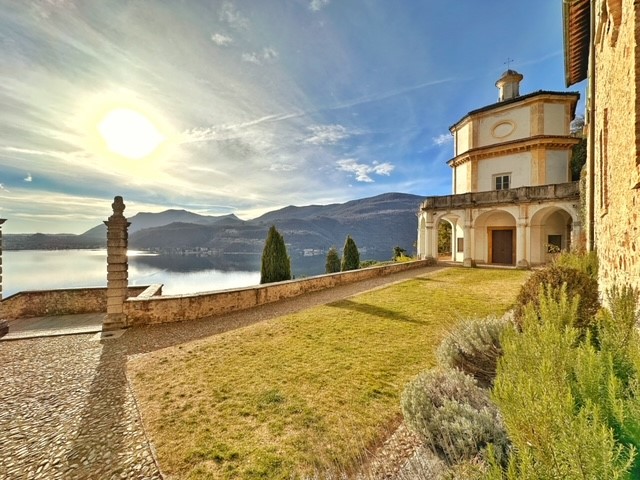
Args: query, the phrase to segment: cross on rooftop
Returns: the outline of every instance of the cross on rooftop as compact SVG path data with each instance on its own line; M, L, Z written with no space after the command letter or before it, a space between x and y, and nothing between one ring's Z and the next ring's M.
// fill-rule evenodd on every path
M508 58L510 57L508 57L506 62L503 63L507 65L507 70L511 69L510 68L510 63L511 63L515 60Z

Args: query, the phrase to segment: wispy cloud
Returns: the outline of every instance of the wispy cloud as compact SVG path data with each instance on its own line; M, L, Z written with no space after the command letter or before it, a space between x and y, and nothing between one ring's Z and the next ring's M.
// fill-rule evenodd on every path
M1 182L0 185L0 190L4 191L8 193L9 193L9 190L5 188L5 187Z
M211 35L211 39L216 45L221 46L227 46L233 42L232 38L226 35L220 33L216 33Z
M310 10L311 10L315 12L319 11L330 3L330 0L312 0L309 5Z
M288 114L267 115L256 119L238 123L189 129L183 132L181 136L181 143L191 143L211 141L224 140L238 137L242 131L247 129L264 123L282 121L302 115L298 113Z
M450 134L441 134L433 138L433 143L438 146L441 146L446 145L453 142L453 136Z
M221 21L236 29L242 30L248 28L250 24L249 19L244 16L235 6L232 1L227 1L223 3L219 15L220 22Z
M339 110L353 107L365 104L377 102L404 95L426 88L446 83L460 81L456 78L452 77L439 80L435 80L421 83L411 86L389 90L384 92L376 93L359 97L343 102L328 106L324 109L329 110Z
M296 170L297 168L296 166L291 164L285 163L275 163L271 165L270 164L269 171L276 172L288 172Z
M27 175L24 179L25 182L32 182L33 179L31 173L27 173Z
M337 162L338 170L354 174L356 181L360 182L371 183L375 181L370 177L373 174L384 176L389 176L394 169L396 167L388 162L382 163L374 162L371 164L359 163L354 159L344 159Z
M341 140L349 137L349 134L344 126L337 124L331 125L318 125L307 127L313 134L304 141L316 145L335 144Z
M261 65L265 62L269 62L275 60L279 56L278 52L274 49L269 47L265 47L261 52L246 52L242 54L242 60L246 62L251 63L258 65Z

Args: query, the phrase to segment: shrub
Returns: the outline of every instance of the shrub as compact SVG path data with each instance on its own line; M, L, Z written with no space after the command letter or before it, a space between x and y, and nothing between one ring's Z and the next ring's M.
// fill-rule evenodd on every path
M500 339L501 334L510 324L508 320L492 317L484 319L473 319L461 322L443 339L437 351L437 360L442 367L455 368L473 377L482 388L491 387L496 374L497 361L502 354Z
M269 230L263 251L261 267L261 284L282 281L291 279L290 259L287 253L283 237L277 230L275 226L271 226Z
M525 310L522 334L513 329L505 330L501 340L504 352L500 360L493 390L493 398L502 413L508 434L513 446L506 471L494 461L488 476L491 480L504 479L576 478L601 479L627 478L635 456L635 447L626 440L619 442L614 430L615 418L629 418L629 400L638 396L625 394L611 367L610 356L596 351L587 332L586 341L578 341L582 333L571 325L577 324L578 298L569 299L566 286L558 290L548 287L540 293L538 311L531 303Z
M557 265L553 265L534 272L523 285L518 295L514 312L514 320L521 328L526 305L532 304L539 317L539 301L541 288L545 285L550 285L557 296L562 285L566 284L566 292L569 298L579 296L577 316L575 318L576 323L574 326L584 330L592 325L596 314L600 306L597 282L587 274L575 269Z
M571 268L578 270L588 275L593 279L597 281L598 269L598 260L596 252L565 252L560 253L555 259L553 263L557 266Z
M367 268L369 267L383 265L387 263L376 260L365 260L361 262L360 263L360 268Z
M327 274L339 272L341 268L341 264L337 249L337 248L332 246L329 250L327 254L326 260L325 271Z
M449 370L441 368L423 372L407 385L402 395L401 405L405 421L419 436L425 445L450 465L475 458L479 455L483 455L485 448L491 443L495 444L498 452L505 453L507 444L507 439L497 409L491 402L486 392L477 386L474 379L457 370Z
M360 264L359 253L358 249L353 239L349 236L347 236L343 250L341 269L343 271L356 270L360 268Z

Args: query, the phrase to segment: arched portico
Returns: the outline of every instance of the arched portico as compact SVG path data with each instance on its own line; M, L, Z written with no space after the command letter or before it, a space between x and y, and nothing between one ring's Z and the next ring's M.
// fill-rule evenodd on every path
M517 240L517 222L514 213L510 212L511 208L496 208L479 214L475 219L473 223L474 237L474 257L477 262L493 264L512 265L516 265Z
M441 222L447 222L451 227L450 244L451 248L449 260L461 262L463 261L463 243L459 240L463 238L463 228L462 224L463 212L445 212L438 215L434 215L434 228L436 235L436 250L439 256L442 252L438 251L439 237L439 230Z
M565 250L570 250L572 246L577 244L580 231L580 225L579 218L575 209L571 206L557 205L549 205L547 206L538 206L531 214L530 220L531 238L531 244L535 246L531 250L531 263L536 264L545 263L549 261L552 254Z
M437 258L437 226L442 220L452 224L452 260L461 261L466 266L472 266L477 263L489 263L515 266L519 268L527 268L531 265L544 263L550 259L547 254L548 244L558 244L561 249L569 249L579 243L581 225L577 210L579 191L577 181L573 183L528 187L499 191L474 192L465 194L436 197L428 197L421 206L419 228L420 258Z

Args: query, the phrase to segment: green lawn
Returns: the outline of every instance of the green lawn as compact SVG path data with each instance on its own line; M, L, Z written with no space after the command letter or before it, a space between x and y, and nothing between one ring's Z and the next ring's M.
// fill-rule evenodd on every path
M406 382L421 370L435 365L434 352L445 331L463 318L503 313L511 304L528 273L514 270L473 269L452 268L328 305L311 309L196 342L162 350L131 361L128 367L145 422L164 472L174 478L198 478L289 479L334 469L343 471L355 467L398 421L400 416L399 398Z

